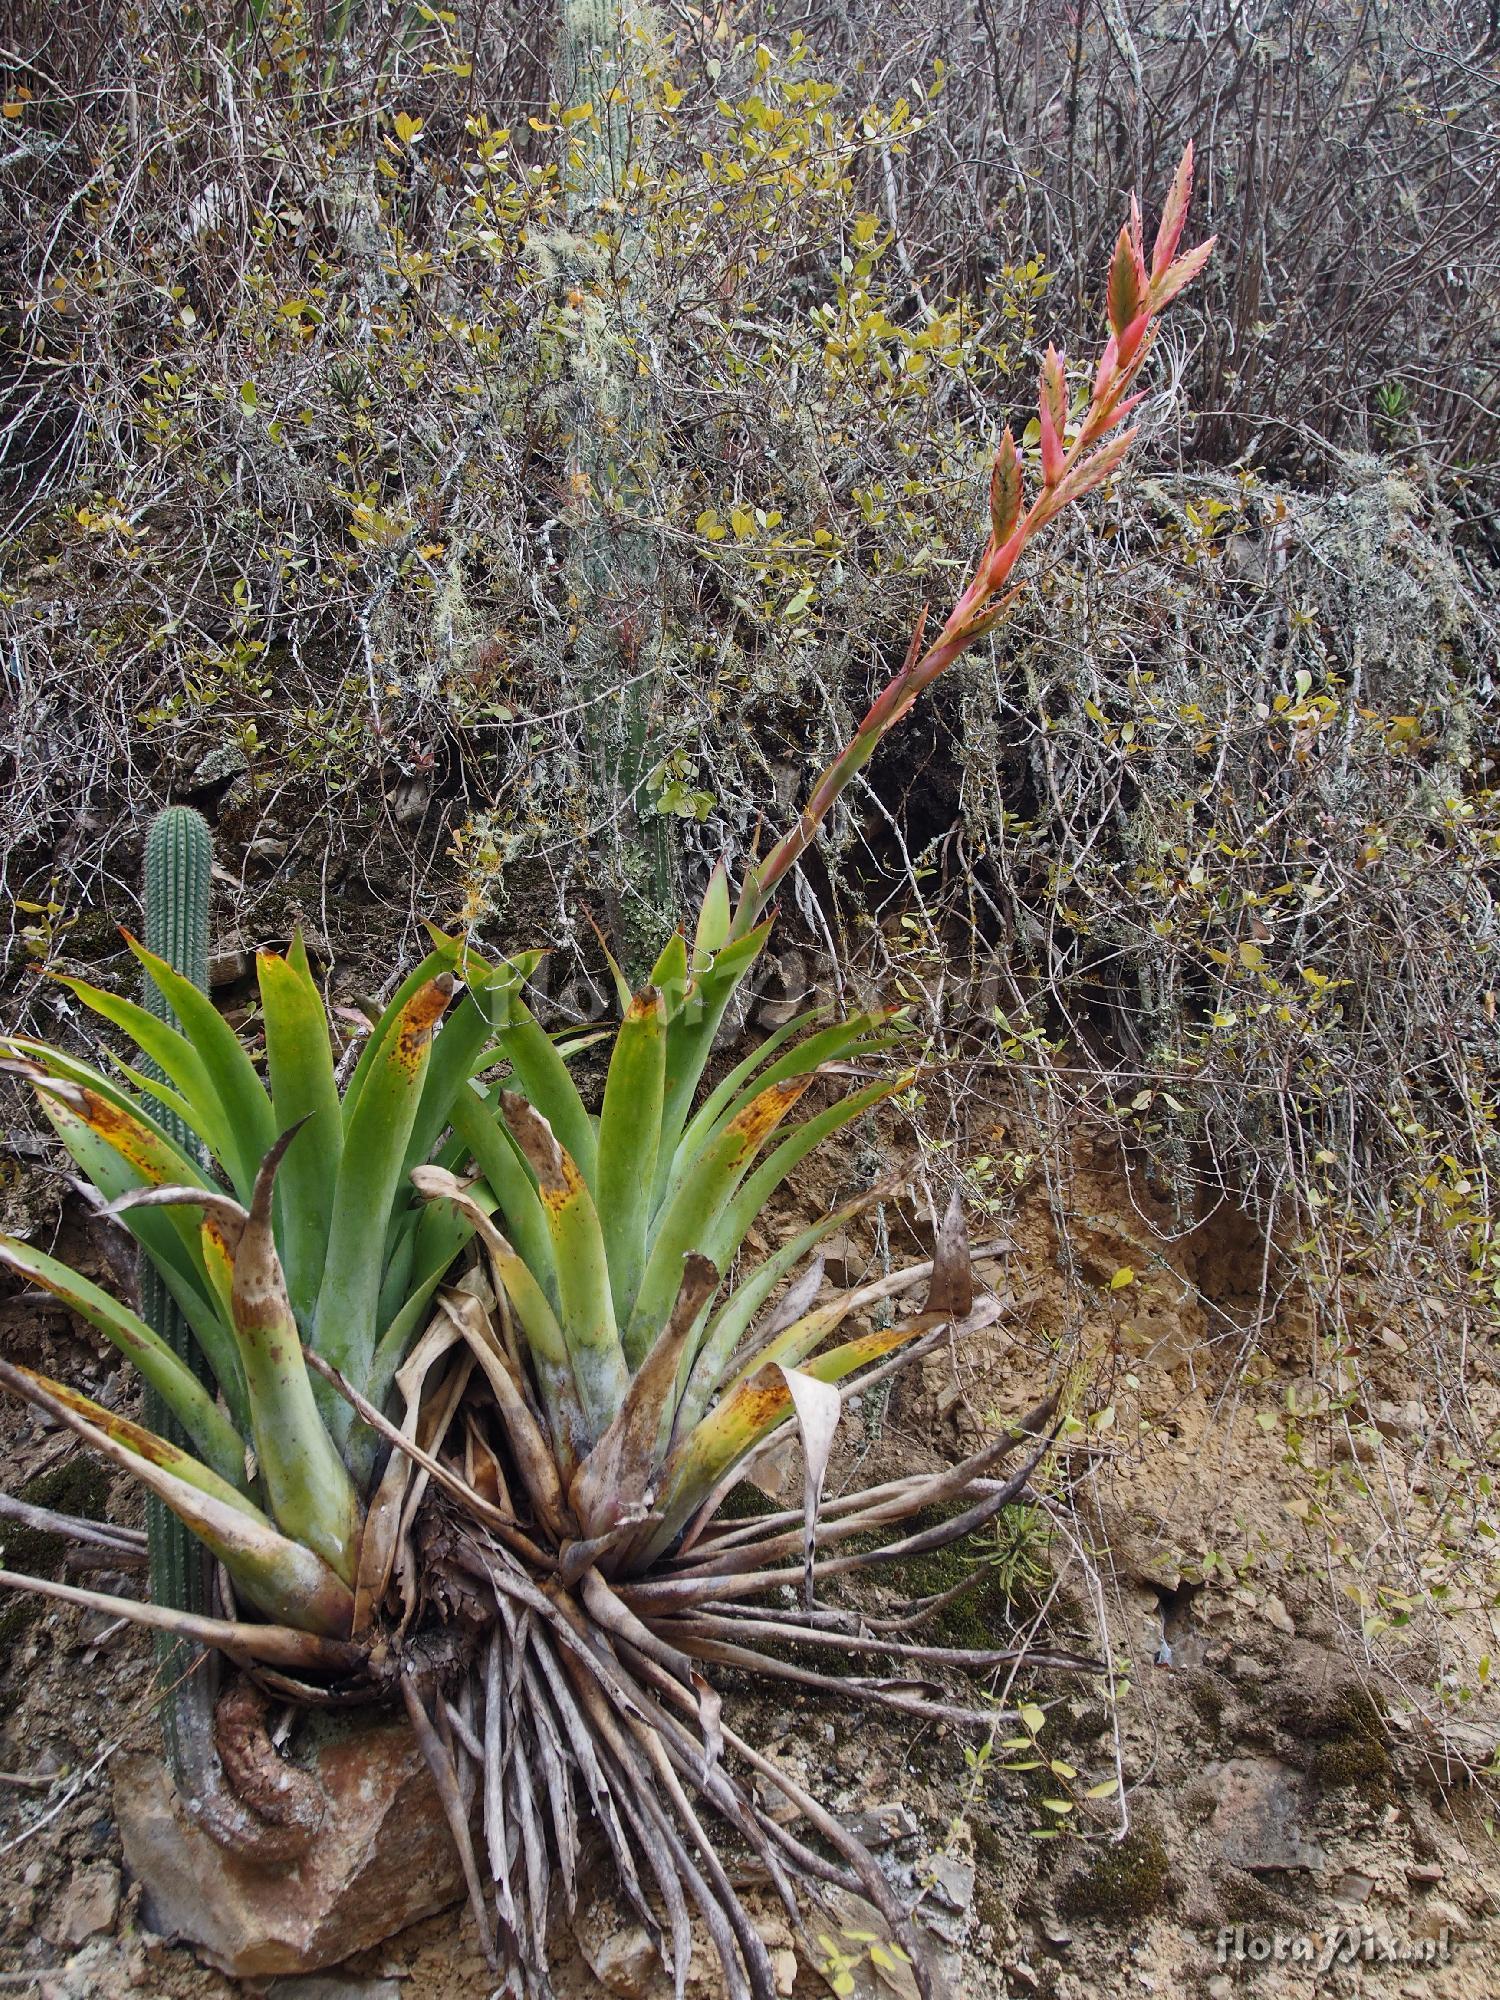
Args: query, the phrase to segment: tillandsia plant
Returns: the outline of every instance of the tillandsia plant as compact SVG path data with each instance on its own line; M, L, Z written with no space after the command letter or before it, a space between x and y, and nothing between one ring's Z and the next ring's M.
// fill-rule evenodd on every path
M1047 524L1117 469L1134 433L1122 430L1160 311L1204 265L1212 244L1177 256L1191 188L1191 148L1176 175L1149 264L1135 205L1109 267L1109 343L1076 408L1055 350L1041 367L1034 496L1009 429L994 461L989 537L970 583L930 647L922 633L791 829L731 892L727 868L715 869L692 935L672 938L640 993L626 988L597 1117L522 996L534 956L488 964L449 938L407 979L366 1041L340 1102L327 1019L302 948L260 959L268 1080L202 995L134 945L182 1028L74 981L77 996L133 1037L167 1081L126 1069L122 1083L36 1042L9 1044L70 1152L154 1261L214 1371L216 1397L132 1315L40 1251L0 1240L0 1255L89 1317L133 1359L192 1440L183 1451L27 1371L0 1364L0 1378L134 1471L203 1536L261 1621L195 1618L110 1600L117 1610L219 1645L311 1699L361 1683L398 1687L447 1809L483 1940L517 1992L546 1993L546 1914L554 1864L573 1903L584 1809L595 1817L628 1897L684 1991L695 1908L717 1950L729 1995L771 2000L773 1969L699 1808L745 1845L800 1926L799 1895L831 1883L865 1895L908 1944L904 1913L871 1856L802 1787L729 1727L705 1669L727 1666L909 1714L994 1723L995 1706L969 1706L892 1672L1014 1666L1017 1649L944 1649L917 1636L925 1604L858 1614L827 1599L828 1582L960 1540L1019 1498L1052 1437L1053 1399L960 1466L822 1499L842 1396L999 1310L975 1293L961 1213L950 1207L930 1261L825 1299L818 1245L864 1204L851 1204L742 1270L741 1247L772 1194L813 1148L909 1080L863 1072L897 1037L895 1016L792 1020L699 1096L718 1028L768 934L767 906L849 782L928 684L996 625L1015 595L1018 558ZM750 1521L726 1518L722 1503L789 1424L801 1432L803 1503ZM846 1321L923 1286L919 1309L887 1327L843 1337ZM220 1177L204 1172L163 1122L169 1112L202 1142ZM830 1654L877 1663L875 1676L830 1676L811 1663ZM793 1123L804 1096L851 1077L855 1086ZM469 1821L478 1782L488 1867L480 1867ZM1029 1653L1034 1664L1087 1668L1075 1655Z

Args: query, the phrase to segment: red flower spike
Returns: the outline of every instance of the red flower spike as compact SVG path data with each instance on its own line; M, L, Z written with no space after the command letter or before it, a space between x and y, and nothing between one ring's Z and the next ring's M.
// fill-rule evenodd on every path
M1111 264L1107 288L1107 309L1110 326L1118 338L1141 311L1145 301L1139 279L1136 249L1127 227L1121 229Z
M1044 483L1048 488L1056 485L1064 470L1064 439L1066 428L1067 398L1063 359L1055 347L1049 346L1040 375L1038 400L1041 455Z
M1058 507L1072 503L1103 483L1116 468L1127 452L1137 433L1132 429L1121 433L1073 469L1054 496Z
M1054 487L1062 476L1064 468L1064 453L1062 443L1058 435L1044 385L1039 396L1039 424L1042 473L1044 485L1048 488Z
M1124 420L1145 398L1145 392L1139 392L1120 403L1094 431L1094 437L1102 437Z
M1096 375L1092 401L1095 406L1102 400L1116 373L1119 359L1117 338L1112 334L1103 351Z
M1108 275L1107 302L1111 331L1098 365L1090 405L1070 446L1066 439L1068 404L1063 357L1050 348L1041 370L1038 398L1044 479L1049 483L1025 505L1020 457L1009 428L1001 436L990 483L990 537L971 578L934 642L923 652L925 613L902 668L879 693L858 729L822 776L792 829L765 859L750 866L733 922L732 936L743 939L759 920L778 884L808 849L841 793L925 688L995 626L1022 586L1008 584L1012 572L1034 539L1066 508L1109 478L1127 454L1137 433L1118 427L1142 397L1129 394L1151 348L1153 316L1199 273L1215 246L1213 240L1175 258L1191 187L1192 147L1188 147L1177 170L1153 251L1152 272L1145 272L1138 205L1132 201L1129 223L1117 240Z
M1184 227L1192 190L1194 169L1194 143L1189 140L1178 167L1164 207L1153 249L1151 276L1153 284L1163 276L1171 265Z
M1041 370L1042 393L1050 408L1054 427L1061 438L1066 432L1068 405L1064 355L1050 343Z
M1198 245L1171 264L1161 279L1153 283L1150 298L1151 311L1159 311L1200 274L1215 249L1217 240L1215 236Z
M1119 362L1123 370L1135 359L1150 322L1150 312L1148 308L1140 312L1119 336L1118 341Z
M991 533L995 549L1000 549L1010 538L1020 514L1023 497L1022 469L1019 456L1011 430L1007 425L998 448L991 477L990 494Z
M1129 233L1134 253L1138 284L1143 295L1147 288L1148 280L1144 256L1144 232L1138 196L1133 192L1130 198L1130 218Z

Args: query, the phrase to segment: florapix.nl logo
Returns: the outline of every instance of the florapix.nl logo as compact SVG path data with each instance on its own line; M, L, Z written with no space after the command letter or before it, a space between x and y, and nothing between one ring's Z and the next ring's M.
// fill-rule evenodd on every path
M1320 1974L1339 1966L1436 1967L1450 1963L1456 1941L1447 1925L1433 1936L1401 1939L1370 1926L1340 1926L1326 1932L1295 1932L1238 1925L1220 1927L1215 1939L1215 1962L1221 1966L1256 1967L1273 1964L1296 1965Z

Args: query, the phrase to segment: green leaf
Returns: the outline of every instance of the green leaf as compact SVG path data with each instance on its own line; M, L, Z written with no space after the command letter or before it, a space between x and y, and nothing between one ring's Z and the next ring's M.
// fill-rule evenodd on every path
M270 1149L257 1176L249 1212L233 1252L232 1311L247 1383L257 1464L277 1526L319 1555L351 1588L357 1568L360 1512L352 1482L318 1411L272 1230L273 1188L282 1158L299 1136L294 1127Z
M219 1160L224 1160L231 1141L227 1118L200 1054L186 1036L138 1003L75 978L59 979L90 1010L125 1031L175 1088L170 1107ZM16 1043L17 1047L31 1054L56 1075L68 1075L71 1067L59 1053L39 1044ZM103 1080L88 1072L83 1080L103 1092ZM163 1101L146 1077L134 1079Z
M889 1080L866 1086L800 1124L749 1177L719 1217L703 1249L723 1270L737 1252L745 1234L782 1181L814 1147L869 1109L909 1086L916 1072L906 1071Z
M600 1117L595 1188L617 1325L628 1325L645 1265L647 1234L663 1103L667 1026L665 1002L657 990L649 986L633 998L618 1033L608 1073Z
M327 1017L299 933L287 958L268 952L258 954L258 971L274 1117L279 1132L300 1124L301 1128L284 1157L277 1184L278 1232L292 1307L301 1326L310 1330L326 1255L344 1135Z
M244 1443L188 1366L137 1315L59 1261L14 1238L0 1235L0 1261L20 1276L41 1285L104 1334L155 1389L208 1465L232 1486L244 1484Z
M727 867L722 859L714 866L700 909L695 932L692 960L692 970L700 971L706 968L727 943L732 915Z
M783 1245L734 1290L706 1328L680 1410L679 1422L685 1434L699 1421L749 1327L778 1282L820 1242L847 1224L881 1195L875 1188L827 1215Z
M404 1164L404 1173L427 1161L450 1118L454 1101L468 1078L499 1059L504 1051L492 1048L490 1020L484 1001L485 992L498 982L518 989L533 975L543 955L539 952L522 953L492 968L465 949L457 966L469 989L446 1019L434 1039L418 1110ZM570 1049L565 1060L578 1052Z
M452 993L452 977L445 972L425 982L406 999L389 1029L382 1033L352 1116L345 1121L345 1144L335 1192L326 1259L314 1317L314 1347L358 1388L365 1390L376 1339L383 1251L398 1190L405 1197L400 1174L418 1107L434 1029ZM351 1428L351 1411L340 1399L319 1397L340 1443Z
M792 1412L792 1396L780 1368L794 1365L795 1344L772 1361L772 1349L765 1350L765 1364L734 1386L673 1452L662 1474L661 1522L641 1551L639 1567L648 1565L670 1544L720 1480ZM835 1383L880 1359L925 1331L930 1322L922 1315L914 1321L858 1337L801 1364L802 1371L820 1382Z
M896 1036L877 1032L893 1015L893 1011L861 1014L831 1025L806 1039L758 1072L753 1089L757 1091L784 1080L812 1075L826 1063L876 1053L892 1045ZM708 1115L722 1095L717 1090L690 1124L678 1148L672 1183L677 1184L696 1172L696 1151L750 1100L751 1091L729 1095L709 1119Z
M25 1372L0 1363L0 1380L49 1410L107 1460L134 1477L165 1503L228 1571L246 1600L275 1621L332 1637L347 1637L352 1626L353 1594L315 1551L278 1532L259 1510L247 1505L239 1495L223 1499L210 1480L190 1480L153 1450L137 1451L125 1439L117 1422L104 1428L84 1413L87 1399L60 1400L40 1377L17 1381Z
M415 996L433 981L454 972L463 954L462 941L433 932L435 948L402 982L364 1042L343 1096L342 1113L347 1134L367 1082L391 1035L395 1033L404 1011Z
M481 1097L475 1086L455 1100L451 1115L454 1130L494 1195L511 1241L555 1307L557 1296L556 1273L551 1238L533 1174L501 1115L500 1104L505 1086L498 1085Z
M625 1349L632 1366L637 1365L666 1324L680 1284L684 1255L703 1249L716 1223L757 1153L809 1086L807 1078L794 1078L762 1088L710 1139L664 1205L652 1227L645 1271L625 1338ZM722 1271L726 1260L707 1253Z
M449 1207L477 1231L485 1247L497 1293L506 1296L526 1343L552 1434L558 1471L566 1482L592 1443L567 1342L551 1305L530 1270L492 1220L490 1206L494 1196L480 1183L467 1187L443 1169L431 1166L417 1169L413 1181L437 1212Z
M235 1510L270 1525L268 1517L243 1493L243 1479L238 1487L198 1459L160 1435L104 1407L79 1392L40 1373L17 1365L15 1372L45 1390L52 1398L105 1433L122 1447L164 1469Z
M769 921L727 944L710 965L680 990L680 999L675 1004L664 955L651 979L666 994L669 1018L663 1115L658 1154L656 1200L661 1201L693 1099L725 1013L738 986L762 950L771 930ZM678 938L683 963L686 959L686 942Z
M521 997L521 978L513 974L488 984L480 1001L498 1043L512 1067L516 1084L553 1130L558 1141L576 1162L586 1184L592 1188L596 1166L597 1143L593 1125L566 1065L554 1042L542 1029Z
M127 943L175 1015L200 1059L210 1088L223 1110L226 1128L221 1159L243 1201L248 1200L260 1162L277 1137L271 1101L242 1044L206 994L126 933Z
M609 1270L598 1212L578 1164L557 1139L545 1117L526 1099L507 1091L501 1100L507 1122L538 1180L538 1192L551 1241L558 1293L558 1315L591 1439L600 1436L617 1414L628 1388L629 1374L614 1315Z

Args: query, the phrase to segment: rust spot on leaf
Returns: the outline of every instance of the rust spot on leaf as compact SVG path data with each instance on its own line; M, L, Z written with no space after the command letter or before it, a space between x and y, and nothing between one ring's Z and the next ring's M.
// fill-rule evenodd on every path
M451 974L443 973L431 980L414 995L402 1011L396 1034L394 1055L398 1064L410 1073L415 1073L423 1052L453 993L454 983Z
M625 1016L626 1022L637 1023L659 1014L662 1010L662 996L656 987L649 984L631 998Z
M731 1121L730 1129L739 1135L746 1151L752 1151L779 1122L811 1085L812 1077L802 1077L787 1080L765 1089Z
M154 1433L126 1418L105 1409L87 1397L52 1379L21 1367L18 1371L41 1384L52 1396L116 1441L155 1465L173 1470L183 1455Z
M501 1098L507 1125L537 1177L543 1196L555 1210L570 1192L563 1167L563 1152L546 1120L519 1093L505 1092Z
M201 1227L202 1244L206 1265L219 1269L226 1293L232 1282L233 1250L220 1220L210 1213L206 1215Z
M128 1113L84 1086L79 1086L76 1099L77 1109L75 1115L154 1185L164 1184L167 1178L167 1168L151 1135Z
M790 1395L779 1375L762 1374L753 1378L734 1394L724 1414L735 1426L753 1432L765 1426L790 1406Z

